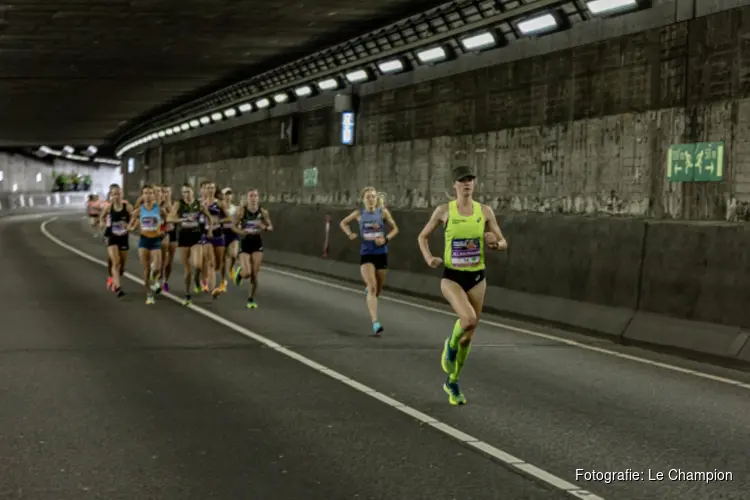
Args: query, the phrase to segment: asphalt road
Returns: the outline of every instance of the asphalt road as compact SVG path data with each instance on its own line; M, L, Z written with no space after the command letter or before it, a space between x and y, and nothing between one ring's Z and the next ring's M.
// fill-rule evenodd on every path
M104 290L105 270L56 245L40 233L40 220L0 223L0 271L4 279L0 304L0 460L2 464L1 498L75 500L86 498L251 499L481 499L570 498L540 481L520 475L490 458L366 395L162 297L148 308L138 284L125 283L130 294L120 301ZM750 490L750 390L537 338L492 326L482 326L462 380L469 404L459 409L447 405L439 362L441 342L453 324L450 315L381 300L384 338L368 338L369 324L361 288L352 291L269 270L263 271L258 310L244 309L245 290L233 288L217 301L201 295L196 304L313 360L606 499L746 499ZM65 242L97 258L104 259L104 246L85 232L80 217L49 223L48 230ZM732 481L648 480L672 470L732 472ZM576 470L643 472L644 480L588 481L576 476ZM129 271L139 275L133 250ZM170 285L178 293L180 267Z

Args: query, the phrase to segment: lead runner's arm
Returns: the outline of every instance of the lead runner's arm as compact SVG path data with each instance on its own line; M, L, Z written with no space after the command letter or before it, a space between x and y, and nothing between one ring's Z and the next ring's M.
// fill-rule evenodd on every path
M491 207L485 205L483 208L488 232L494 235L498 241L488 244L488 248L498 250L506 250L508 246L507 241L503 235L495 216L494 212Z
M440 223L444 221L447 211L447 204L442 204L435 209L429 220L420 233L418 237L418 243L424 259L427 264L433 266L436 257L431 252L428 239L431 233L437 228Z

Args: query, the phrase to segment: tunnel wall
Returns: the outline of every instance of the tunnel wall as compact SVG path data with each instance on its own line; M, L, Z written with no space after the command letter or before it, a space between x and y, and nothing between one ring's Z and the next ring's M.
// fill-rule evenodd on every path
M76 172L82 175L90 175L92 179L92 191L101 193L105 192L111 183L123 183L123 177L120 168L103 166L98 168L88 166L78 163L61 160L55 160L52 164L40 161L24 156L0 152L0 195L12 193L14 184L17 188L17 193L45 192L52 191L56 174ZM41 173L41 179L37 181L37 173Z
M631 341L648 343L750 361L750 346L746 331L750 326L750 309L746 305L750 287L746 278L750 272L750 257L745 257L750 243L750 230L745 225L693 223L666 221L525 214L509 214L500 220L502 230L510 242L508 252L487 252L489 290L486 307L493 311ZM359 243L349 241L337 225L351 208L281 203L266 203L277 231L264 236L267 262L359 282ZM430 211L392 209L401 233L389 245L389 269L388 288L419 296L440 298L440 271L426 266L417 245L417 236L430 216ZM434 255L443 255L442 230L435 231L430 243ZM326 237L326 221L330 221L329 238Z
M444 199L447 171L457 162L469 162L480 172L479 197L499 211L628 216L691 220L747 220L750 215L750 163L746 158L750 117L750 60L744 39L750 34L750 7L742 7L627 35L361 96L356 147L339 147L339 119L327 100L322 108L277 117L148 150L139 160L138 170L149 168L153 177L179 183L193 175L212 176L220 183L241 187L257 185L275 199L298 203L351 204L362 185L373 184L388 193L390 206L413 208L433 206ZM725 141L725 181L714 183L671 183L666 181L666 153L670 143ZM318 168L318 186L303 187L303 170ZM281 137L280 130L296 119L297 144Z
M334 226L356 203L361 186L372 185L387 193L387 200L404 232L393 244L389 286L410 293L439 297L439 272L424 267L415 239L434 205L445 202L450 168L468 161L479 173L477 198L495 209L510 244L509 252L490 256L488 307L503 312L626 339L685 348L722 356L750 356L744 329L750 327L750 315L743 303L747 292L747 228L735 222L750 219L750 163L745 152L750 148L750 56L745 41L750 33L750 7L742 7L632 34L362 96L356 147L338 147L338 116L325 106L296 115L299 142L293 145L278 132L292 119L285 115L149 150L138 158L136 169L125 181L131 197L145 181L176 185L210 179L239 191L258 187L280 230L268 238L268 261L359 281L356 250ZM714 183L667 183L665 154L670 143L725 141L725 180ZM326 214L334 221L327 257L322 257ZM304 186L304 170L316 167L317 186Z

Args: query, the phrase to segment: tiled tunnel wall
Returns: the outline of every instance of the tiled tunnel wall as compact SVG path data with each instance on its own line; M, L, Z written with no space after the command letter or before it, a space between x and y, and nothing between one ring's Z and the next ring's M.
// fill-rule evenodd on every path
M236 188L261 187L269 201L353 205L362 186L371 184L388 193L388 203L399 208L429 207L444 201L448 183L446 175L455 162L468 161L480 172L480 197L500 211L526 211L689 219L750 219L750 163L744 157L750 141L750 8L741 8L639 33L363 97L358 118L357 147L339 147L338 116L329 107L298 115L299 145L292 148L279 132L287 117L272 119L150 150L145 155L150 180L180 183L190 179L212 178ZM726 143L725 182L673 184L666 181L666 153L670 143L720 140ZM318 187L303 188L303 169L318 167ZM142 161L132 180L143 177Z

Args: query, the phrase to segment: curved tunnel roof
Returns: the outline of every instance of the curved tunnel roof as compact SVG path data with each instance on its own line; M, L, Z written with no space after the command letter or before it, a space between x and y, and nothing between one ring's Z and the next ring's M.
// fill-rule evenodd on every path
M342 0L268 0L219 1L215 0L79 0L60 3L50 0L31 0L0 4L0 147L106 144L117 131L165 108L194 98L206 92L277 66L402 18L442 4L445 0L379 0L368 2L354 2Z

